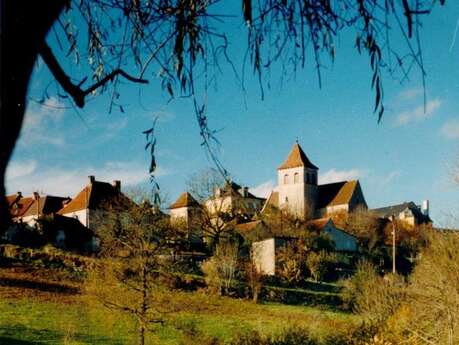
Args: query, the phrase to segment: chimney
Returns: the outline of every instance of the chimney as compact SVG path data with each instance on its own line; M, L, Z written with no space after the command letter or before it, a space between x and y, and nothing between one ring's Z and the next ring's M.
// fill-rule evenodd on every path
M18 200L22 198L22 192L20 191L18 191L16 195L17 195L17 198Z
M424 215L427 216L429 215L429 200L427 200L429 199L423 200L422 205L422 206L421 210Z
M248 197L248 192L249 188L247 187L243 187L243 197Z
M88 176L90 184L93 184L95 181L95 176L93 175L89 175L91 176Z
M112 186L113 184L113 186L117 192L120 192L121 190L121 181L119 180L114 180Z

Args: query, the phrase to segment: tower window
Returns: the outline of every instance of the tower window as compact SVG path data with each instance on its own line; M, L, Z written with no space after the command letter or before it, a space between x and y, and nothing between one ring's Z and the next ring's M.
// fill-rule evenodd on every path
M310 174L308 173L306 173L306 182L308 185L311 181L310 180Z
M284 184L288 184L288 174L285 174L284 177Z
M294 176L294 181L295 185L297 183L299 183L299 173L295 173Z

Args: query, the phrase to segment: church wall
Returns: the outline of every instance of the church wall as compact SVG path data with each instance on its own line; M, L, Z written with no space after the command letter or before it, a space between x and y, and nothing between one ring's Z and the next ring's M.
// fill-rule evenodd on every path
M305 173L316 173L314 170L306 169L302 167L288 169L278 170L278 181L279 203L280 208L288 209L293 214L300 217L303 217L311 215L310 213L315 211L315 206L317 198L317 185L306 184L306 178ZM295 174L298 174L297 180L295 182Z

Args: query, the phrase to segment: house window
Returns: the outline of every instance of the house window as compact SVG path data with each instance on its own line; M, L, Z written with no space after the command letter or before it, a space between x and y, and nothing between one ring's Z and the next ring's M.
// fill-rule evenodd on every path
M288 184L288 174L285 174L284 177L284 184Z
M299 173L295 173L294 176L294 181L295 185L297 183L299 183Z

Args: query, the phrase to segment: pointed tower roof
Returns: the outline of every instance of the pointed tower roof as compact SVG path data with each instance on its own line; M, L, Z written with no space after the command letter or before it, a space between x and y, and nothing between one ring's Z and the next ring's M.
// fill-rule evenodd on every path
M181 208L184 207L197 206L199 205L197 201L195 200L191 194L187 192L183 192L173 204L169 206L169 209Z
M318 167L311 163L311 162L306 155L298 143L295 143L292 148L287 158L282 165L278 167L278 170L293 168L300 167L304 167L312 169L318 169Z

